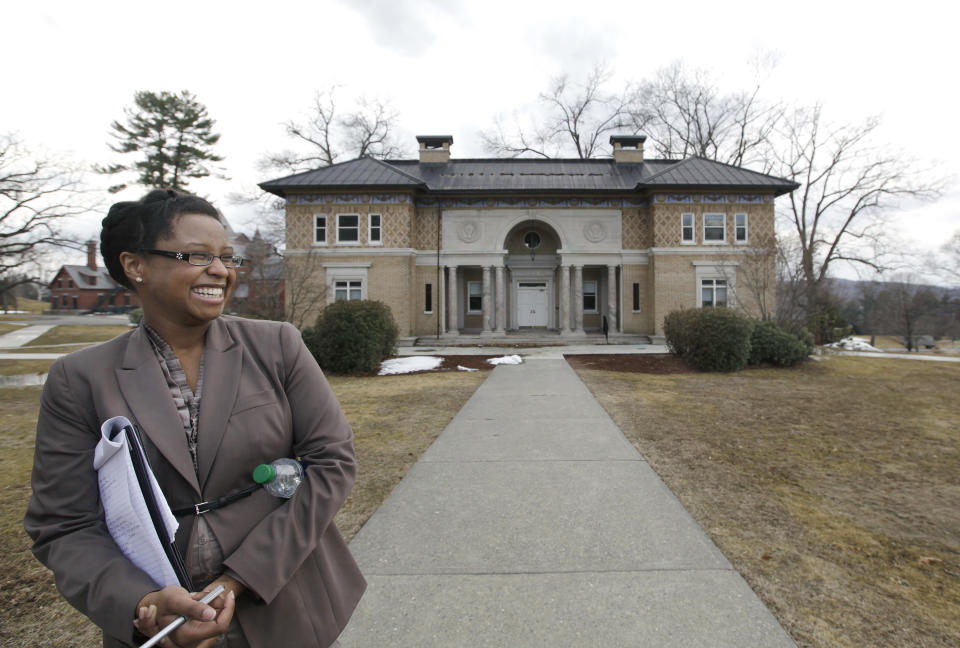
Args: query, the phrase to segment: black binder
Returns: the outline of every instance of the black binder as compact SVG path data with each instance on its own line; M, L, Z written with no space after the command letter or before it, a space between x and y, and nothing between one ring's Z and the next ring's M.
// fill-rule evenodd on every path
M122 432L126 435L132 462L139 486L151 518L156 533L181 586L191 592L195 589L191 580L187 573L183 559L178 550L174 541L169 539L167 531L149 479L150 470L148 460L143 447L139 429L136 425L127 425L122 428Z

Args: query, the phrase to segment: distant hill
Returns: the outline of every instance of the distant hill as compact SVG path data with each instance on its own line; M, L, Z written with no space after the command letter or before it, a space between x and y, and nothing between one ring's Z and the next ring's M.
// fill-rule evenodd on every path
M868 285L873 285L878 287L896 285L901 282L893 282L865 281L835 278L828 278L827 281L831 294L844 299L856 300L862 296L864 287ZM922 286L928 287L936 291L941 294L946 294L951 298L960 298L960 287L954 287L930 284L914 283L913 286L918 288Z

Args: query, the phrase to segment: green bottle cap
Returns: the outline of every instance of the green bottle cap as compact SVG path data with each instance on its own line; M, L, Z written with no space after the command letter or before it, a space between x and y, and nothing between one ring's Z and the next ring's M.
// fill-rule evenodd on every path
M256 483L263 484L274 480L276 473L274 466L267 464L260 464L253 470L253 479Z

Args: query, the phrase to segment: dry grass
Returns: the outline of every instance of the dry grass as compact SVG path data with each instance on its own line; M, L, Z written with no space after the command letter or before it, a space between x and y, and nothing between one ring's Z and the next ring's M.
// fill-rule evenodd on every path
M349 540L370 516L486 377L486 373L447 372L406 376L350 378L330 377L331 383L354 430L360 472L352 494L335 520ZM0 645L9 648L24 648L41 645L76 648L100 645L97 628L62 600L54 587L51 574L30 555L30 542L21 525L30 491L29 485L36 421L41 387L0 390L0 561Z
M0 630L0 645L19 648L31 646L99 646L99 632L80 614L63 601L53 584L52 575L29 553L30 541L23 529L22 523L30 492L29 477L32 465L35 428L41 387L0 389Z
M50 309L50 305L48 302L19 297L17 300L16 310L23 311L27 313L4 313L0 308L0 319L19 319L28 317L32 318L36 315L42 314Z
M53 361L51 360L5 360L0 360L0 376L8 376L41 373L46 373Z
M941 338L936 340L934 349L921 349L915 353L939 355L960 355L960 342L947 338ZM907 352L906 348L901 337L897 336L875 336L874 341L874 346L882 351L902 353ZM854 337L865 341L869 343L871 338L869 335L855 335Z
M14 324L10 324L2 322L0 322L0 335L17 330L23 328L23 326Z
M960 405L960 366L922 362L836 357L792 370L758 369L729 375L709 374L654 375L588 370L578 372L604 407L802 647L919 646L960 645Z
M53 328L20 348L25 351L41 351L35 347L66 344L88 344L106 341L129 331L131 327L124 325L61 325Z

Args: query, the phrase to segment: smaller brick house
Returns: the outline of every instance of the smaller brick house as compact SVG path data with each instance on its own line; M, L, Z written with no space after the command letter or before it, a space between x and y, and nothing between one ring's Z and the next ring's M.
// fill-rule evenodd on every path
M72 312L96 310L126 309L138 306L139 302L135 293L115 282L105 268L97 267L97 243L92 240L87 242L87 265L62 265L49 284L51 309L55 311L68 311Z

